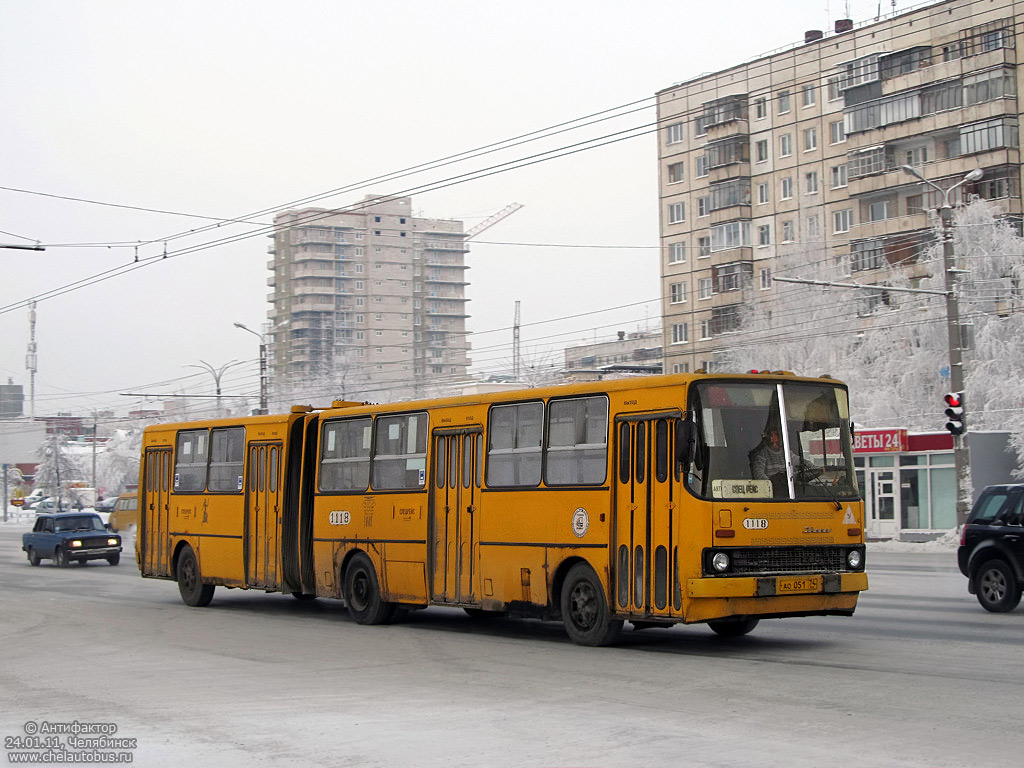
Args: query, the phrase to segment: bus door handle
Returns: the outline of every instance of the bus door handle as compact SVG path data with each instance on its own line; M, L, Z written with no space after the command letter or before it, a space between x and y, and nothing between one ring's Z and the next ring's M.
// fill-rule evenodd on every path
M469 514L473 514L474 513L476 508L475 505L470 504L472 505L468 505L466 509Z

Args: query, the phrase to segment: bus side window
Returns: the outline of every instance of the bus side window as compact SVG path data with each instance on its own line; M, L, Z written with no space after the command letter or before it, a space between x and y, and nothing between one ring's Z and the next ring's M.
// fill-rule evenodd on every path
M209 490L223 492L241 492L243 489L239 481L243 474L243 463L245 444L245 431L243 427L224 429L214 429L211 436Z
M178 433L175 455L175 465L174 469L175 479L174 491L205 491L207 479L208 430L196 430L182 431Z
M536 486L540 484L543 422L543 402L529 402L517 404L492 407L489 416L487 470L487 485L492 487L511 486Z
M427 415L423 413L377 417L374 426L374 452L372 460L371 485L376 490L421 489L425 483L427 427Z
M545 469L545 484L550 485L587 484L598 485L604 483L607 470L608 401L604 396L554 400L549 403L548 414L547 458Z
M364 491L369 484L372 419L370 417L327 422L322 429L319 480L319 488L323 491Z

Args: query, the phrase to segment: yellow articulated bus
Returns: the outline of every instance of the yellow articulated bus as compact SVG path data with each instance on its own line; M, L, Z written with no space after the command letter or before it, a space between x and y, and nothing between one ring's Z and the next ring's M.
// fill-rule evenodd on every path
M866 589L863 510L855 482L847 388L833 379L778 374L669 375L385 405L339 402L322 410L296 405L289 414L159 425L145 429L139 490L142 511L136 553L143 576L176 580L188 605L208 605L216 585L342 599L357 623L391 622L405 610L436 606L459 607L476 617L495 612L562 620L572 641L589 646L611 643L627 620L635 629L705 621L719 635L746 635L762 617L853 615L860 591Z

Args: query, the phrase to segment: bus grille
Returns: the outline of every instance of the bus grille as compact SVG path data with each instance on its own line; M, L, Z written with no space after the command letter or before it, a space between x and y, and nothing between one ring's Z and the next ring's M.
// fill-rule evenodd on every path
M846 550L839 547L758 547L730 549L729 553L732 559L732 574L756 574L807 572L834 572L846 570L845 565Z

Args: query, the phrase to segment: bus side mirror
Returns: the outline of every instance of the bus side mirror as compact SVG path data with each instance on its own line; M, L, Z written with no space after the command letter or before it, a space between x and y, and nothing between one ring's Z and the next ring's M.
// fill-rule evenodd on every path
M678 421L676 428L675 453L675 460L677 464L682 464L684 472L688 472L690 465L693 460L696 440L696 426L693 421L688 418L686 420Z

